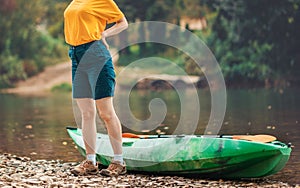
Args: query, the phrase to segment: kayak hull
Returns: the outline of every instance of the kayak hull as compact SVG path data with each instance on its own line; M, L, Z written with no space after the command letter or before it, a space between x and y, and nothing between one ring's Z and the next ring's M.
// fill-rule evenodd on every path
M167 138L153 138L149 139L129 138L123 138L123 156L128 170L141 172L145 172L158 174L179 175L195 175L211 177L229 178L233 179L240 178L254 178L267 176L278 172L284 167L288 160L292 149L285 144L278 141L270 143L263 143L241 140L237 140L226 138L220 138L193 136L171 136ZM103 166L108 166L113 158L113 152L107 135L103 134L97 133L97 140L96 153L97 159ZM85 157L85 150L80 129L72 128L68 128L68 133L77 146L81 154Z

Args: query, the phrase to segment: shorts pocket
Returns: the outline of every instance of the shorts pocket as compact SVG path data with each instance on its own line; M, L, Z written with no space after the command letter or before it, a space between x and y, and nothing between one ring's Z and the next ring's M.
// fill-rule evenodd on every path
M89 51L93 53L98 57L105 57L105 59L107 59L111 57L109 50L107 49L101 40L99 41L97 41L90 46Z

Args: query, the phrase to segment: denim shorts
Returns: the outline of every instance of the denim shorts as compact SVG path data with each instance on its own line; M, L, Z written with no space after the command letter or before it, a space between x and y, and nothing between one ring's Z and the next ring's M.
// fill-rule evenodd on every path
M76 46L71 46L69 50L69 56L72 61L72 86L73 98L91 98L95 100L114 96L115 82L115 73L111 55L101 40L99 40Z

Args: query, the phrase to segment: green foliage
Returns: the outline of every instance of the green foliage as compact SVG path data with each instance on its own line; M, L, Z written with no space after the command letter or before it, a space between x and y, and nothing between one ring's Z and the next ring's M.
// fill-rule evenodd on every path
M0 82L0 87L6 87L11 86L20 79L24 79L40 72L47 65L55 63L58 60L66 57L66 49L63 40L55 39L49 35L45 29L45 12L47 12L47 6L45 6L45 1L41 0L32 1L14 0L7 1L1 8L0 13L0 68L1 77Z
M63 83L59 85L57 85L51 88L51 91L54 92L71 92L72 90L72 86L68 83Z
M294 0L283 1L279 0L263 0L265 1L254 0L250 1L242 0L231 1L231 0L214 0L205 2L212 7L218 14L213 26L213 34L208 38L209 45L213 50L222 67L225 77L229 84L235 84L249 82L254 82L261 83L269 81L277 84L279 79L285 83L300 81L299 72L299 61L300 59L298 54L300 37L299 33L300 27L300 15L299 10L300 0Z
M49 1L45 1L45 5L47 8L46 12L45 13L45 19L47 22L46 28L50 35L55 38L64 39L63 31L63 27L64 11L67 6L71 1L72 0L53 0Z
M20 79L24 79L26 76L24 73L24 69L22 65L22 62L17 56L9 54L10 53L6 52L0 55L0 88L2 87L6 87L10 86L16 81Z
M300 82L300 57L299 53L300 39L300 0L210 0L176 0L168 1L158 0L150 1L146 0L142 1L127 1L117 0L117 2L131 21L142 20L165 21L177 24L183 18L200 18L204 17L207 21L208 27L201 31L194 31L212 50L220 64L228 84L236 85L241 83L242 85L256 83L262 85L267 82L279 83L278 80L285 84L294 83L294 85ZM196 64L187 58L177 54L172 50L163 46L140 44L140 54L146 54L150 52L162 56L164 55L174 60L190 74L201 75L201 71ZM167 33L175 37L176 33ZM141 28L141 33L145 33L144 28ZM129 50L128 53L123 55L131 55Z
M195 0L151 0L133 1L115 0L130 22L141 21L162 21L177 24L184 18L205 18L208 27L200 31L192 31L197 35L211 48L222 68L227 83L234 85L240 83L256 83L263 84L267 82L279 83L292 84L300 83L300 55L299 51L300 41L300 0ZM39 72L47 65L67 56L66 49L64 45L63 26L63 12L71 0L55 0L49 1L37 0L33 1L15 0L3 0L0 9L0 71L1 75L0 87L12 85L15 81L29 77ZM155 56L166 57L171 59L190 74L197 75L203 74L197 65L187 57L176 50L163 45L142 43L122 51L119 64L125 65L142 57ZM138 37L142 39L148 37L156 37L147 35L147 28L138 28L140 36L121 35L121 40L126 40L130 37ZM174 31L163 30L157 31L163 36L173 38L179 35ZM183 44L185 40L179 39Z

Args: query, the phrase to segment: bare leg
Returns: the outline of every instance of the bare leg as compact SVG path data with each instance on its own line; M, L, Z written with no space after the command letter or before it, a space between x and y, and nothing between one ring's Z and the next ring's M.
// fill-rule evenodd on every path
M86 150L86 160L83 161L78 165L71 170L71 174L72 173L76 175L93 175L98 173L98 167L96 161L95 149L96 147L96 117L97 109L96 111L95 101L92 99L85 98L83 99L76 99L76 101L81 113L82 120L81 125L82 123L82 135L84 143Z
M76 99L77 103L81 113L82 119L82 130L83 138L86 150L86 154L88 155L91 154L95 154L96 140L96 125L95 121L96 115L96 109L95 102L93 99L89 99L88 98L84 99Z
M105 98L98 100L96 100L96 105L98 109L100 117L104 122L106 126L114 154L117 155L122 155L122 135L121 124L115 112L113 105L113 98L111 97L107 97L109 98Z

